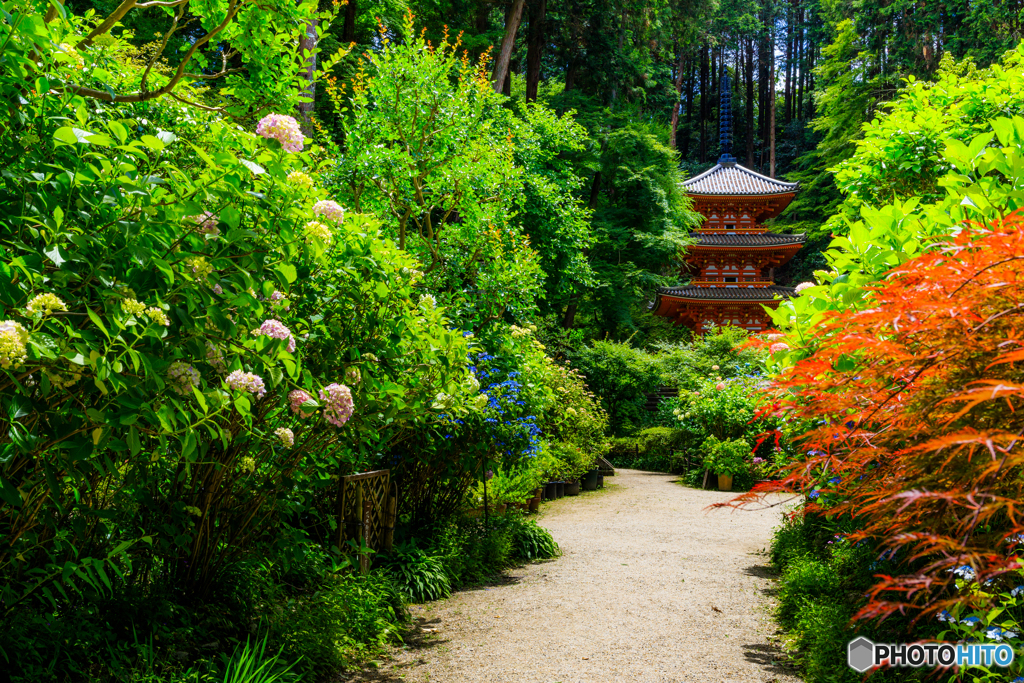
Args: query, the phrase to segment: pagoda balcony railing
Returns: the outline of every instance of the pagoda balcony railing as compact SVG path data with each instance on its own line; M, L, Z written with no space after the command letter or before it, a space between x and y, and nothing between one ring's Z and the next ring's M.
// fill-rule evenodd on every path
M733 284L758 284L768 286L774 284L770 281L757 277L743 277L727 276L731 279L728 280L724 277L705 277L693 280L690 284L698 286L703 285L715 286Z

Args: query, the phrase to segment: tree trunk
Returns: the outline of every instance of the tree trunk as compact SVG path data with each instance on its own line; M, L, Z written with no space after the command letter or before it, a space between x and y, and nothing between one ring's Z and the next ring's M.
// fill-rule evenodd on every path
M707 158L707 122L710 112L710 95L708 91L709 69L709 46L706 42L701 51L700 78L700 96L701 96L699 117L700 119L700 131L699 160L704 163Z
M767 165L767 117L769 81L768 36L764 35L759 38L758 51L758 126L759 148L759 167L763 172ZM767 13L764 13L764 20L767 24Z
M305 97L296 106L301 116L301 127L307 136L311 136L312 132L310 124L315 101L315 84L317 31L318 19L312 19L307 24L306 31L299 45L299 51L306 63L305 76L307 83L305 90Z
M754 164L754 78L753 74L754 64L753 38L748 38L746 44L746 131L747 165L752 169Z
M478 35L488 30L490 13L493 3L491 2L481 2L477 9L477 13L475 19L475 30Z
M526 102L537 100L545 35L546 0L536 0L535 4L530 7L526 76Z
M773 48L771 58L772 62L769 77L769 166L769 177L775 178L776 172L776 151L775 147L776 127L776 108L774 54Z
M345 15L342 33L342 43L350 43L355 41L355 22L357 10L357 0L347 0Z
M797 14L798 25L796 30L797 50L797 63L799 70L796 86L796 92L794 106L794 118L799 120L803 118L803 107L804 85L806 81L806 53L804 37L803 16L803 11L801 8Z
M672 112L670 124L669 145L670 149L677 149L677 143L676 141L681 103L685 64L684 52L681 46L677 45L678 53L677 71L675 79L675 87L676 95Z
M792 17L791 11L787 7L786 20L786 42L785 55L784 110L783 115L784 123L788 123L791 118L791 102L792 92L791 88L792 78L793 52L793 42Z
M681 153L683 159L688 158L690 150L690 143L694 97L697 83L696 69L694 61L691 56L687 61L687 74L686 101L686 133L683 138L683 143Z
M509 72L509 66L517 32L522 16L525 0L512 0L512 4L506 14L504 37L495 63L492 81L495 91L499 93L503 91L505 80Z

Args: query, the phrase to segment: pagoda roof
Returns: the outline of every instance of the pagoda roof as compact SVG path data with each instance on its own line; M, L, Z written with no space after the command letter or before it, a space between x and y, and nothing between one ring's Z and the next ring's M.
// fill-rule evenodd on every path
M733 234L711 233L694 232L689 235L697 241L694 246L701 247L755 247L796 245L803 244L806 240L806 234L796 234L761 233Z
M657 293L659 298L665 296L684 299L714 301L773 301L776 296L789 297L796 296L796 289L776 285L765 287L721 287L691 286L668 288L660 288Z
M682 183L684 189L691 195L750 196L792 194L798 191L800 183L790 183L768 177L746 168L734 162L720 160L714 167Z

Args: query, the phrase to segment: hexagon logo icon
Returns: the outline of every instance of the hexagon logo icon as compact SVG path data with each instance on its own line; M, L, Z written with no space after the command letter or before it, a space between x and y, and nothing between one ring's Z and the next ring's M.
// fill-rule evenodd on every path
M860 637L848 643L848 665L857 672L863 673L872 667L874 656L874 643L865 637Z

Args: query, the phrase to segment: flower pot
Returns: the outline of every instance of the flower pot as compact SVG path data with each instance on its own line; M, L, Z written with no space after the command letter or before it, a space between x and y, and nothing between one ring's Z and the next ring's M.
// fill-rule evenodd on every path
M587 472L582 480L582 486L583 490L588 491L596 490L599 474L599 470L595 468L589 472Z
M599 474L597 478L597 488L603 488L604 480L604 475Z
M717 475L718 483L718 490L723 491L732 491L732 485L733 475L719 474Z
M577 482L565 483L565 495L574 496L579 495L580 491L580 483L578 480Z
M544 490L544 500L552 500L557 498L557 482L551 481L545 485Z
M556 498L562 498L565 494L565 482L556 482Z
M534 513L538 512L541 500L541 498L536 496L528 501L528 508L529 512Z

